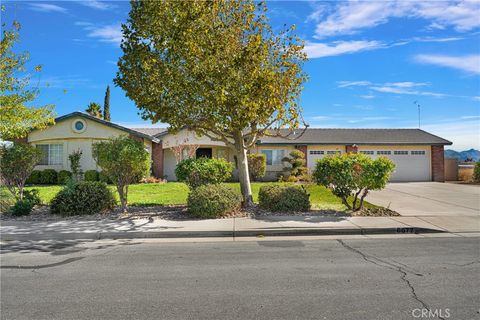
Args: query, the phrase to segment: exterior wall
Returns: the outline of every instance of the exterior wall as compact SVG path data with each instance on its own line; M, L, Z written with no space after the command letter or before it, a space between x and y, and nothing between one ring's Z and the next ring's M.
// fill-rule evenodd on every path
M151 150L152 158L152 173L154 177L158 178L162 178L164 175L164 152L161 141L160 143L152 143L152 152Z
M431 163L432 180L438 182L444 182L445 180L444 158L444 147L443 145L441 146L431 146Z
M253 153L261 153L262 150L285 150L285 157L292 151L296 149L294 145L258 145L253 147L251 151ZM278 176L282 173L284 168L286 164L282 164L278 165L266 165L266 176L261 180L268 181L278 181Z
M183 129L185 130L181 130L176 134L167 134L161 138L163 145L163 149L169 148L181 144L193 144L209 146L225 146L225 143L220 141L213 141L209 138L205 136L199 136L194 132L190 131Z
M100 170L96 164L92 156L92 144L109 138L127 134L124 131L101 124L82 117L75 117L58 122L52 126L44 130L37 130L30 133L28 137L28 143L33 145L44 144L63 144L63 160L61 165L39 165L34 169L41 170L45 169L66 170L70 170L70 164L68 159L68 155L77 150L82 150L82 155L80 163L82 171L91 170ZM80 119L85 122L86 126L84 131L80 133L75 132L72 128L73 124ZM152 146L151 141L141 138L147 150L151 155Z
M448 181L458 181L459 176L458 174L459 168L459 164L457 159L451 158L453 159L445 159L445 180Z

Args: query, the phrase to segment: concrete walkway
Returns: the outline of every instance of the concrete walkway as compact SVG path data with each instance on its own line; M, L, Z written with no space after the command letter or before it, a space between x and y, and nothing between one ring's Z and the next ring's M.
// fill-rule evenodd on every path
M432 216L426 217L346 217L324 216L272 216L261 218L247 218L200 220L164 220L160 219L114 220L71 220L38 222L2 221L0 228L2 241L92 239L110 239L210 237L283 236L323 235L376 234L391 234L445 232L458 233L480 233L480 226L478 217L467 216L463 217Z
M480 217L480 185L467 185L448 183L422 182L415 183L391 183L382 191L371 192L367 198L369 202L389 208L398 212L403 216L447 216L464 217L469 216Z

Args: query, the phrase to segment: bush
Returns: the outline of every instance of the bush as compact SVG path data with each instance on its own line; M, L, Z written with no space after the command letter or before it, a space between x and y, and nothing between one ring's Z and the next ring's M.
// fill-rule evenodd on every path
M42 171L41 170L40 179L40 184L44 184L51 185L56 184L58 179L57 174L57 172L53 169L46 169Z
M261 187L259 191L259 204L261 208L274 212L278 211L282 212L301 211L308 211L311 205L309 199L309 195L303 186L295 185L275 185L266 185Z
M196 217L205 218L215 218L223 216L236 211L240 209L242 201L242 196L234 190L226 186L219 184L214 184L212 185L203 185L191 190L188 196L187 204L189 212Z
M22 200L17 200L14 205L10 208L10 213L15 216L22 216L30 214L34 206L40 204L40 196L39 198L38 190L34 189L30 190L28 190L24 191Z
M66 184L72 177L72 172L71 172L67 170L62 170L58 172L57 177L57 183L60 184Z
M195 159L191 158L183 160L176 166L175 173L178 181L185 182L191 189L207 184L218 184L226 181L231 177L233 169L233 165L229 162L223 159L212 159L201 157L203 158Z
M473 178L474 182L480 182L480 161L477 161L475 164Z
M349 209L357 211L362 208L364 199L371 190L380 190L385 187L395 167L393 161L385 157L380 157L374 160L363 154L359 154L347 153L349 154L337 155L323 158L317 161L314 174L314 179L317 184L322 185L330 189L332 193L341 199L343 204ZM351 206L348 200L349 196L354 197Z
M99 181L102 182L103 182L107 184L112 184L112 181L111 180L104 172L100 171L98 175L99 177Z
M99 173L95 170L87 170L84 175L84 180L87 181L99 181Z
M289 163L290 166L284 167L283 171L284 173L280 181L292 182L303 181L308 180L308 169L306 166L305 154L299 150L294 150L290 152L288 157L284 157L281 161Z
M250 175L252 179L252 180L256 181L264 177L266 173L266 155L264 154L248 154L247 159L248 157L248 166Z
M41 184L41 171L39 170L33 170L32 172L26 181L26 184Z
M75 215L84 215L100 213L114 208L115 202L114 196L105 183L88 181L80 181L82 182L70 183L66 185L52 200L50 209L52 214L58 214L66 216Z

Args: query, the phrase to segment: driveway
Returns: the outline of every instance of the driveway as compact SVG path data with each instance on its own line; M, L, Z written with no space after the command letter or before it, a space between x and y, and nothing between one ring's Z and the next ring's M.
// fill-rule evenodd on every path
M384 190L372 192L367 198L369 202L387 207L398 212L403 216L480 216L480 186L476 185L465 185L449 183L423 182L413 182L411 183L390 183Z

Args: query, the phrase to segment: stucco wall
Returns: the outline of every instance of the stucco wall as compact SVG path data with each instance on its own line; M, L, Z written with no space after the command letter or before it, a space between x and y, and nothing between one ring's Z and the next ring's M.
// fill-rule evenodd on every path
M49 168L57 170L70 170L70 164L68 159L68 155L77 150L82 150L82 157L80 163L83 171L90 170L99 170L92 156L92 144L109 138L128 134L121 130L114 128L80 117L75 117L58 122L52 126L44 130L37 130L30 133L28 137L28 142L33 145L44 144L63 144L63 160L61 165L40 165L36 167L37 171ZM73 124L79 119L83 120L86 126L84 131L80 132L73 131ZM142 139L150 155L152 148L151 141Z

